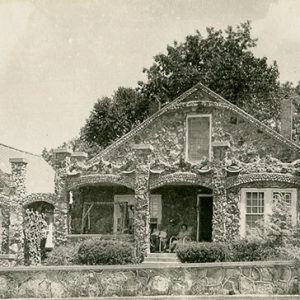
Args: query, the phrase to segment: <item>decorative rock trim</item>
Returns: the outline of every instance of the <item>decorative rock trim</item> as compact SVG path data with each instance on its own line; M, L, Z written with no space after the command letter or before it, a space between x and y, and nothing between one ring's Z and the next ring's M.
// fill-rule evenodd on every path
M150 144L132 144L131 147L134 150L153 150L153 146Z
M58 148L60 149L55 149L54 152L56 154L64 154L71 155L72 153L72 151L66 148Z
M134 189L134 180L130 180L130 178L124 177L126 178L117 175L101 174L93 174L91 175L87 175L74 178L70 178L68 181L68 190L71 190L80 187L88 185L93 185L101 183L110 184L115 184L122 185L131 189Z
M152 190L167 184L173 184L184 183L197 185L209 188L212 188L211 179L205 178L196 174L188 172L177 172L175 173L166 175L158 177L157 179L150 181L150 190Z
M212 147L223 147L227 148L230 147L230 142L228 141L216 141L212 142Z
M9 161L11 163L21 163L28 164L28 160L24 158L10 158Z
M54 207L56 204L57 196L53 193L34 193L25 197L24 200L23 207L25 207L33 203L42 201L53 205Z
M71 155L72 158L87 158L88 156L88 154L84 152L73 152Z
M236 177L228 178L226 184L226 188L230 188L244 184L252 182L263 181L275 181L280 182L289 183L297 185L300 185L300 177L287 174L273 173L254 173L250 174L240 175Z

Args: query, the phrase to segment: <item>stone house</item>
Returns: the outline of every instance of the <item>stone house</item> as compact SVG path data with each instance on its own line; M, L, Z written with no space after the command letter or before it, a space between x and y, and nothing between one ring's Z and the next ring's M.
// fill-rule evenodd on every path
M53 205L53 243L57 245L66 241L98 236L108 239L130 240L134 242L137 252L150 252L149 239L151 231L158 227L164 228L170 235L177 234L179 224L185 223L191 231L192 239L196 241L226 241L239 237L247 236L248 228L255 226L257 220L267 220L275 200L285 201L291 212L291 218L294 225L298 222L300 175L300 146L291 141L292 104L288 101L283 101L281 135L199 83L159 110L131 131L89 160L85 153L58 149L55 153L54 167L56 171L54 194L50 193L42 200ZM12 162L14 170L23 170L24 162ZM16 201L25 194L22 189L16 188ZM19 180L18 172L12 179Z
M133 237L138 251L149 251L149 236L151 231L159 225L171 234L178 232L178 224L185 223L192 231L194 241L226 241L238 237L246 237L247 229L256 225L256 220L266 220L271 213L274 200L280 197L290 208L293 225L297 223L300 176L299 170L300 147L291 141L291 129L292 107L291 101L283 101L281 135L199 83L152 115L148 119L88 161L77 153L77 159L69 160L70 153L66 152L60 154L64 164L69 164L65 189L69 192L69 238L97 234L121 239Z

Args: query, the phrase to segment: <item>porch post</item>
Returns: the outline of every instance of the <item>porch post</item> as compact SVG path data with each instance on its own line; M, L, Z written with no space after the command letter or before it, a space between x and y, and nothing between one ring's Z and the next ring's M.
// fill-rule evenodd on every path
M212 176L213 198L213 224L212 240L215 242L221 242L226 241L226 222L225 218L226 202L226 185L225 187L226 180L226 176L225 163L226 153L229 146L229 142L225 141L226 142L215 142L212 144L213 148L213 172Z
M11 164L12 175L12 179L15 185L15 192L13 198L13 200L10 205L10 215L9 238L9 253L17 255L17 264L24 264L24 244L23 221L23 211L24 213L23 204L23 200L27 194L26 187L26 179L27 167L28 161L23 158L10 158L9 160Z
M151 152L151 145L139 144L137 145L133 145L132 147L135 152L137 164L136 165L135 192L135 200L134 227L134 237L135 245L137 253L137 257L143 256L147 256L148 253L150 253L150 201L149 180L149 176L150 172L149 167L148 157Z
M55 163L54 165L56 173L55 176L55 192L57 199L54 209L54 244L57 245L64 244L66 241L66 236L68 233L68 201L66 188L67 182L66 183L67 175L67 170L70 164L71 151L64 149L57 149L54 154L55 156Z

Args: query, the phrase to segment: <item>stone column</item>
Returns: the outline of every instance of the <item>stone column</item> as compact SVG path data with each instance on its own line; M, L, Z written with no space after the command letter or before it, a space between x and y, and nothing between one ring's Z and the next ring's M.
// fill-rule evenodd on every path
M71 155L70 159L71 167L71 174L75 169L75 174L81 169L85 167L85 164L87 160L88 156L88 154L84 152L73 152ZM78 197L78 191L81 189L77 188L77 194L74 190L70 191L69 198L69 204L68 221L68 225L69 233L73 232L72 231L72 220L71 215L72 205L74 200L72 199Z
M213 150L213 157L212 168L213 172L212 176L213 198L213 227L212 238L214 242L222 242L226 241L226 220L225 216L227 196L226 195L226 176L225 163L226 153L229 146L229 142L212 142Z
M10 160L12 172L12 180L15 186L15 191L12 200L10 204L10 215L9 238L9 253L16 255L18 264L24 264L24 243L23 220L23 202L26 195L26 172L28 161L23 158L11 158Z
M72 152L67 149L58 149L54 151L54 167L56 172L55 177L55 192L57 199L56 204L54 208L54 242L55 246L66 243L66 236L68 233L68 211L69 203L68 205L67 182L67 171L69 167L70 163L70 157Z
M138 257L145 256L150 252L150 201L149 178L150 171L148 158L151 151L151 145L141 144L136 144L131 147L135 152L137 164L136 165L135 193L135 199L134 230L134 236L136 252Z

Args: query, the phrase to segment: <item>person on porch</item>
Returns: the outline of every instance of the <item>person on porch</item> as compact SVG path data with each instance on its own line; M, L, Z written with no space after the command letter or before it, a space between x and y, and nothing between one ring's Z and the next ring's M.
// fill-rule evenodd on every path
M171 237L170 242L170 252L174 252L175 249L179 243L183 243L186 240L191 240L191 233L189 229L188 231L188 227L185 223L181 224L180 229L176 237Z
M153 231L150 237L151 247L151 252L164 252L166 248L167 240L167 232L164 230L163 229L161 225L159 224L157 228Z

